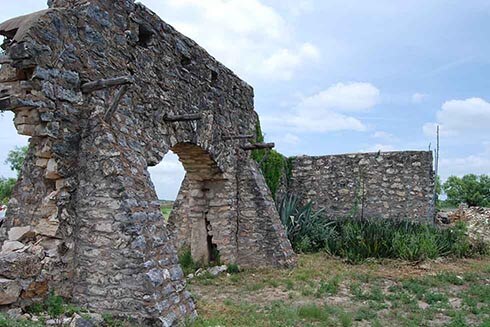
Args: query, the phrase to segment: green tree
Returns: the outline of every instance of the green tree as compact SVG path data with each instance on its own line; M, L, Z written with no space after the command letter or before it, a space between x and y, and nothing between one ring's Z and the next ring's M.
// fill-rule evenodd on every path
M463 176L462 178L453 176L449 177L447 181L444 183L443 188L447 196L447 202L453 205L457 206L463 203L465 203L471 206L480 206L485 207L490 206L490 176L486 175L482 175L478 176L473 174Z
M14 178L0 178L0 204L7 204L12 194L12 192L17 180Z
M28 145L23 147L17 147L13 150L10 151L6 160L5 163L9 165L11 169L19 174L23 166L28 149Z
M9 152L5 163L9 165L11 169L19 174L23 166L24 161L27 153L28 147L24 146L25 147L17 147ZM0 177L0 204L7 204L12 194L15 185L18 179L14 178L8 178Z

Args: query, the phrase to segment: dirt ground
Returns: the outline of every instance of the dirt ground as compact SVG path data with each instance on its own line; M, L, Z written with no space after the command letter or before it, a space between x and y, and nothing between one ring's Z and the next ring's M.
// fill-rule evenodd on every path
M272 269L252 270L216 278L205 276L191 281L189 287L197 302L200 319L191 325L198 326L421 326L490 326L490 259L443 259L418 263L410 263L390 260L369 262L359 265L351 265L323 254L299 256L298 267L291 270L278 270Z

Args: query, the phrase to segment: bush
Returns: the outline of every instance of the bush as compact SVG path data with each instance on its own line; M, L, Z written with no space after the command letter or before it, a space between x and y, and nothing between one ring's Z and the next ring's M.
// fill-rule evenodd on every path
M179 254L178 256L180 265L183 271L186 276L190 274L195 272L199 267L198 263L196 263L192 257L191 251L190 248L184 248Z
M227 272L230 274L236 274L240 272L239 266L236 264L228 264L227 268Z
M256 162L260 164L260 168L268 186L274 198L276 197L276 193L280 185L282 179L285 174L289 169L289 162L287 158L278 152L274 150L252 150L252 157ZM264 137L259 123L257 123L256 128L256 142L264 142Z
M308 252L317 251L325 247L325 241L332 237L333 229L330 228L331 223L328 222L321 216L322 210L314 210L312 201L302 206L300 199L294 195L290 194L285 196L278 206L278 211L282 222L285 227L286 233L293 246L298 252Z
M490 176L486 175L482 175L478 176L473 174L469 174L461 178L453 176L449 177L447 181L443 184L443 188L447 196L447 202L454 206L458 206L464 202L470 206L477 206L486 207L490 206Z
M5 178L0 178L0 204L7 204L12 194L13 189L16 183L16 179L12 178L7 179Z
M388 258L415 261L447 256L465 257L484 254L488 253L488 247L481 244L471 244L466 233L466 226L463 221L448 229L442 229L436 226L401 220L368 219L360 220L352 218L335 219L329 219L323 216L322 210L314 211L312 202L302 205L298 197L288 194L278 206L280 217L292 246L296 252L310 252L324 249L329 254L345 258L352 263L360 262L368 258Z

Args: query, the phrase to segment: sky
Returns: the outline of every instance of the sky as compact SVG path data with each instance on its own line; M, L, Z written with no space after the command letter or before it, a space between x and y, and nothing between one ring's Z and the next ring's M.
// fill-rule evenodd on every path
M490 66L488 31L490 27L490 2L486 0L461 1L457 0L165 0L143 0L144 4L157 13L165 21L203 46L211 54L255 88L255 106L260 116L267 141L275 141L277 150L285 155L322 155L359 152L434 149L436 142L435 131L438 124L441 132L439 172L443 180L452 175L461 176L468 173L490 174L490 89L488 85ZM150 170L160 198L170 199L175 198L184 173L176 155L169 154L160 165ZM6 113L0 119L0 163L13 146L27 144L27 139L16 135L11 114ZM45 8L45 1L24 0L2 3L0 21ZM2 165L0 171L1 176L13 176L7 165Z

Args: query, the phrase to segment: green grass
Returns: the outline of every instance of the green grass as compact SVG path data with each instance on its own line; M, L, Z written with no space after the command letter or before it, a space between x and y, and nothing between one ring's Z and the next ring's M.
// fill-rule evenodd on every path
M365 264L351 265L323 254L299 255L298 267L294 269L264 269L242 270L237 274L224 274L215 278L206 274L192 280L188 287L194 296L200 317L194 322L187 322L187 326L246 326L269 327L296 326L343 326L347 327L359 325L380 326L481 326L490 327L490 259L452 259L448 261L432 261L428 268L420 269L418 265L397 261L370 262ZM83 315L83 310L69 305L53 294L47 301L29 306L29 311L35 314L50 312L53 316L78 312ZM45 324L23 321L13 321L0 314L0 327L37 327ZM131 322L119 320L109 315L104 315L104 326L113 327L134 326Z
M399 261L351 265L321 254L300 255L298 267L292 270L250 270L240 271L240 282L233 281L232 277L221 276L214 280L215 285L191 284L191 292L197 288L203 297L198 299L197 305L200 310L200 319L190 326L349 326L360 324L374 326L425 326L437 324L452 326L488 326L490 310L490 286L486 285L490 276L490 262L488 258L480 259L454 259L454 264L432 263L433 267L429 271L418 270L409 264L400 263ZM215 294L222 294L215 289L217 284L225 293L226 303L220 301ZM453 299L459 299L461 305L455 309L451 305ZM400 266L404 267L408 272L400 273Z
M173 204L163 203L161 206L161 211L163 216L166 222L169 218L173 208Z

